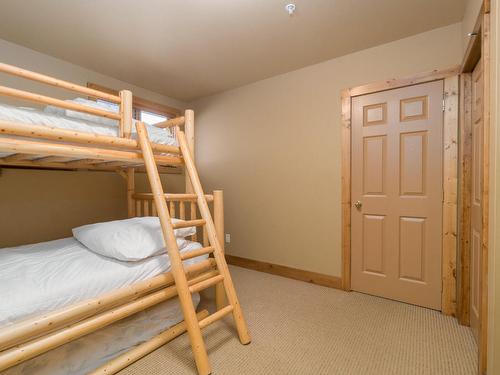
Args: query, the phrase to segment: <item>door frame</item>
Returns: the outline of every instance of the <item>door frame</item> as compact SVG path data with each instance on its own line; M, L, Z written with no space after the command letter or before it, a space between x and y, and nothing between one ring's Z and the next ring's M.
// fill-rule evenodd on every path
M448 315L455 315L456 296L457 203L458 131L459 97L459 65L447 69L431 71L404 78L392 79L342 90L341 95L341 151L342 155L341 162L342 256L342 288L347 291L351 290L351 130L351 102L353 97L440 80L444 80L444 106L443 137L443 225L442 248L442 313Z
M461 168L460 181L460 208L459 212L460 226L459 232L460 236L458 252L459 256L459 263L458 272L460 276L457 291L457 318L462 325L470 325L470 253L470 203L472 178L471 173L472 146L471 119L471 74L477 63L481 59L484 83L483 90L483 156L482 171L483 177L482 206L482 264L480 280L480 300L481 308L479 326L478 349L478 374L485 374L487 366L488 288L489 220L489 184L490 146L490 52L490 0L484 0L473 30L474 36L469 41L460 72L461 87L460 108L460 144L459 163Z

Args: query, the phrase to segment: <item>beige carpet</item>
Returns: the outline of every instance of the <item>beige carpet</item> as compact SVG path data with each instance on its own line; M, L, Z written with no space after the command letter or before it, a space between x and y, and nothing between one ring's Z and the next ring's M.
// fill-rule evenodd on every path
M354 292L349 293L231 266L232 274L246 315L253 340L249 346L242 346L234 333L230 317L207 328L204 333L214 374L226 375L239 374L336 374L349 375L389 374L406 375L474 374L476 366L476 346L469 329L458 325L455 319L446 317L435 311ZM187 336L187 334L164 346L122 371L120 375L196 374Z

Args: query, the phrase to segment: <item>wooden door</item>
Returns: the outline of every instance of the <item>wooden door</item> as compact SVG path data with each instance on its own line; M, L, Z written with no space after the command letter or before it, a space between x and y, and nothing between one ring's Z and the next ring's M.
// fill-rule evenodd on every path
M479 61L472 74L472 90L471 95L472 117L472 162L471 175L472 179L471 194L471 236L470 240L471 248L471 261L470 284L471 288L470 309L470 325L477 341L478 336L480 315L481 297L481 286L482 252L482 212L483 178L482 174L483 166L483 74L481 61Z
M443 189L442 173L443 101L443 80L356 97L352 99L352 115L351 200L353 204L351 215L351 285L354 290L435 309L441 310L442 270L442 211Z

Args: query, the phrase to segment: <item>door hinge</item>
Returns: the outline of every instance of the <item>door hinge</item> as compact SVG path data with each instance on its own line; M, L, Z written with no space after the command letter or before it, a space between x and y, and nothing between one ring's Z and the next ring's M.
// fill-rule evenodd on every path
M446 102L444 98L443 97L442 106L442 111L445 112L446 108Z

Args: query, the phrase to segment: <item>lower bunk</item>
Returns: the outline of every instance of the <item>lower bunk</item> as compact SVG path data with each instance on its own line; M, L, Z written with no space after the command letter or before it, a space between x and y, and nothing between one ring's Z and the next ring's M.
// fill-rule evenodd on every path
M109 361L150 340L183 320L182 311L178 299L174 298L112 324L105 328L75 340L25 362L5 370L1 375L17 375L26 374L49 375L88 374L93 372L110 374L114 372L104 371ZM192 302L197 306L199 302L199 295L195 295ZM104 368L100 371L95 371L101 367Z
M184 332L182 311L176 297L177 293L170 270L170 260L164 252L135 261L124 261L97 254L72 237L64 239L31 245L0 249L0 355L0 372L7 375L20 374L61 374L114 373L164 343ZM206 255L189 258L184 263L190 283L197 283L214 276L215 262ZM181 254L194 253L203 247L198 243L179 238ZM193 294L193 302L196 307L200 299L199 294ZM201 312L199 318L206 318L207 312Z

